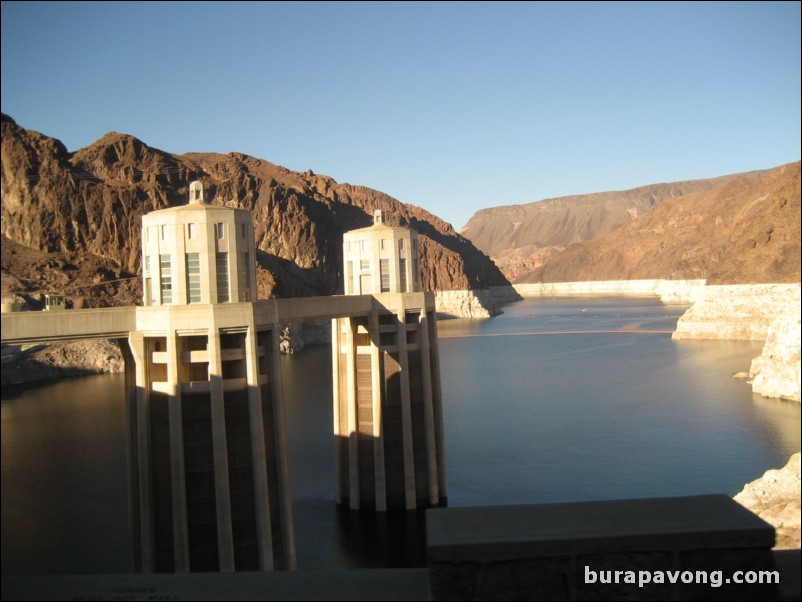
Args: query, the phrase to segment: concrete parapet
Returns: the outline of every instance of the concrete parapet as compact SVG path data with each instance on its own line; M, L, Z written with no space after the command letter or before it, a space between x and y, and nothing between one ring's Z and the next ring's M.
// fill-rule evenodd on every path
M427 570L422 569L369 569L337 571L260 572L138 575L103 575L12 577L2 577L3 600L190 600L318 600L429 600Z
M607 599L774 599L778 586L728 582L737 571L774 571L771 549L775 538L772 527L724 495L500 507L435 509L427 511L427 547L433 599L580 600ZM638 584L649 575L649 582ZM707 581L699 584L702 574Z
M3 344L14 344L66 340L76 340L96 338L126 338L129 331L135 330L136 318L136 307L124 307L52 312L14 312L4 313L0 319Z

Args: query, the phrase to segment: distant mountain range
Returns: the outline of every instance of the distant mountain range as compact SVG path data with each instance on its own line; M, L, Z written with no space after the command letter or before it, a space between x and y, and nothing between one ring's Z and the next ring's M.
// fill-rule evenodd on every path
M143 213L186 203L189 181L201 179L212 201L252 212L257 246L257 281L260 298L318 295L341 293L342 233L371 224L373 209L385 209L390 225L407 225L419 232L422 279L425 290L464 290L506 285L510 282L553 282L658 278L702 278L721 283L800 281L800 164L710 179L645 186L629 190L550 199L526 205L482 209L468 222L461 235L437 216L366 187L343 184L311 171L299 173L244 154L189 153L178 155L155 149L128 134L110 133L86 148L71 153L56 139L18 126L9 116L2 115L2 289L4 300L36 301L40 291L59 290L69 293L76 307L133 304L141 300L140 226Z
M461 232L477 246L490 255L509 279L518 282L559 282L599 280L707 278L710 283L792 282L800 280L800 166L798 162L774 169L737 174L710 179L651 185L628 190L549 199L534 203L485 209L476 213Z
M244 154L191 153L178 155L154 149L132 136L111 132L87 147L71 153L56 139L19 127L10 116L2 115L2 269L4 298L18 291L71 290L77 306L127 304L141 300L140 263L140 226L143 213L188 202L188 182L201 179L212 202L247 210L253 215L257 248L257 280L260 298L333 294L341 291L342 233L372 224L373 209L385 209L390 225L406 225L418 231L420 244L422 279L425 290L477 289L510 284L490 259L444 221L418 207L402 203L381 192L366 187L343 184L309 171L302 174Z

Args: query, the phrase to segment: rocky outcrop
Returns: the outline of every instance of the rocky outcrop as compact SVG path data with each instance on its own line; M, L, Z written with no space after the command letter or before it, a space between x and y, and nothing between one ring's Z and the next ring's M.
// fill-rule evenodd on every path
M438 291L435 294L437 313L440 318L487 318L503 313L501 307L505 304L520 300L522 298L511 286L478 290Z
M42 310L43 292L66 293L70 309L137 304L141 302L140 228L143 213L186 203L189 181L201 180L213 202L249 211L253 215L257 250L257 281L259 298L341 294L342 233L371 224L373 209L384 209L389 225L405 225L417 231L420 251L421 280L425 290L464 290L510 285L493 263L446 222L420 208L400 202L377 190L345 184L310 171L299 173L244 154L192 153L177 155L158 150L129 135L112 132L86 148L70 153L60 141L18 126L10 117L2 114L2 302ZM83 361L88 353L64 351L69 347L49 346L49 355L38 357L28 354L17 363L4 364L4 383L115 370L113 366L89 366ZM281 348L289 353L309 343L327 340L328 329L305 325L286 329ZM495 306L487 306L484 313L494 313ZM475 296L480 307L484 296Z
M745 376L754 378L752 382L753 391L768 397L777 397L800 401L800 304L802 297L799 284L754 284L756 285L705 286L700 298L678 321L673 339L713 339L758 340L766 341L761 356L753 360L750 370Z
M752 285L716 285L704 287L701 298L678 320L676 331L671 338L678 339L705 339L764 340L768 338L769 327L776 317L785 313L794 303L798 308L800 301L800 284L754 284Z
M435 293L437 313L439 318L488 318L500 314L497 310L493 312L481 302L475 291L469 290L464 290L460 291L440 291Z
M711 284L779 283L800 281L800 163L796 162L756 175L734 178L718 188L705 192L696 192L663 202L654 210L610 231L602 238L573 245L550 257L544 265L518 278L515 282L572 282L593 280L686 279L705 279Z
M702 293L705 284L704 280L620 280L616 281L596 281L572 282L516 284L512 286L522 297L539 296L570 296L574 295L659 296L664 303L691 303L696 301Z
M791 456L786 466L778 470L769 470L760 478L745 485L744 489L734 497L736 501L775 527L776 533L775 549L800 549L800 514L802 510L800 506L800 452Z
M2 346L2 376L0 380L3 386L20 384L53 379L104 373L115 373L124 371L124 362L122 354L117 344L109 340L93 340L70 343L59 343L17 346Z
M282 324L280 328L279 343L279 351L283 354L293 354L302 351L307 345L330 344L331 340L331 321L314 321L302 323L296 323Z
M801 307L795 302L789 302L781 315L772 321L769 327L766 341L761 356L753 360L750 369L753 379L752 383L753 391L767 397L778 397L800 402L800 384L802 380L800 353L802 330Z
M509 279L514 281L521 275L548 263L553 256L572 244L598 239L616 227L648 213L665 201L695 192L712 190L737 177L751 177L762 172L750 172L716 178L649 185L622 191L615 191L548 199L526 204L489 208L477 212L460 232L467 237L480 249L489 255ZM591 278L566 278L565 280L583 280Z
M189 181L200 179L213 202L249 211L253 215L257 248L259 298L324 295L341 292L342 232L369 225L374 208L386 210L388 225L405 225L417 230L421 256L422 283L426 290L478 289L509 284L489 258L442 220L420 208L400 202L374 189L339 183L326 176L291 171L264 160L237 153L220 154L204 153L172 154L152 148L132 136L111 132L90 146L71 153L59 141L21 127L5 114L2 118L2 228L4 255L6 240L44 255L56 256L76 267L82 264L85 257L112 264L119 279L140 274L140 226L143 213L186 203ZM50 270L62 274L62 287L92 286L94 277L54 266ZM11 274L24 287L29 276L24 272Z

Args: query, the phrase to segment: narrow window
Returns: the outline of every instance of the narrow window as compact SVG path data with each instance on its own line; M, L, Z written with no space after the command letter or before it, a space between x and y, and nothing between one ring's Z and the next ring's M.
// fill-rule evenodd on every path
M398 240L399 245L398 243L399 250L403 250L404 248L404 239L402 238Z
M166 240L166 225L161 225L161 240Z
M223 239L224 237L224 224L222 223L216 223L215 226L215 234L217 239Z
M150 272L150 256L145 255L145 272L148 273Z
M216 253L216 270L217 292L217 302L220 303L228 302L230 300L229 289L228 261L228 253Z
M200 268L199 253L188 253L186 256L187 291L188 303L199 303L201 299Z
M243 224L240 224L241 237L243 240L246 239L246 224L242 223Z
M370 260L365 259L361 259L360 262L360 271L369 271L370 269Z
M160 255L160 270L161 304L171 304L172 302L171 262L170 254Z
M250 301L250 291L248 275L249 257L249 252L240 253L240 261L238 273L238 285L241 292L240 301L246 302Z
M389 259L380 259L380 266L381 288L382 293L390 292L390 282L389 263Z
M400 258L399 261L400 293L407 293L407 277L406 258Z
M187 225L187 235L188 239L193 239L194 237L195 231L194 233L195 227L194 229L195 224L190 223L188 224Z

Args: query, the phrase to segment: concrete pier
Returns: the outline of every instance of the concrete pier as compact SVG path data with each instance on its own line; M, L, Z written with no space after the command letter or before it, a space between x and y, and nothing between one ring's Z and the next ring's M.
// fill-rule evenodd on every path
M385 510L406 509L444 505L447 497L443 435L442 401L439 384L439 365L436 352L437 339L434 296L430 293L376 294L374 310L368 316L334 320L332 335L333 360L334 430L336 441L336 501L353 509Z

